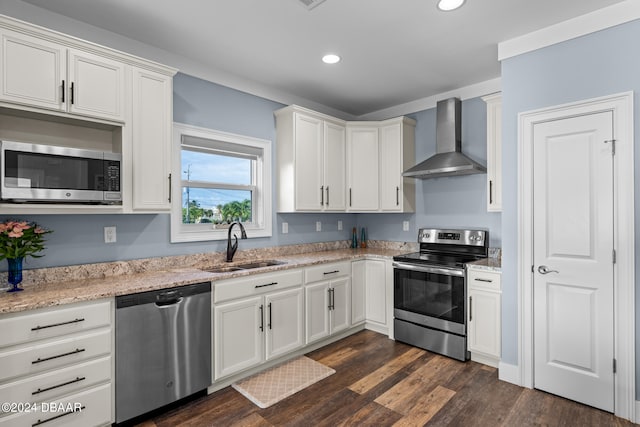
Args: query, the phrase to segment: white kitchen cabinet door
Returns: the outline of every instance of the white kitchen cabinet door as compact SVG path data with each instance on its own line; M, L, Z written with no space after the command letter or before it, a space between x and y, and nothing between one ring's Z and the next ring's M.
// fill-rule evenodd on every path
M497 359L500 359L500 342L501 336L500 329L501 295L497 292L492 292L469 288L469 319L468 326L469 332L468 341L468 347L471 352L479 352Z
M381 211L400 212L415 212L415 179L402 177L402 172L415 164L415 120L404 117L381 122L380 135L380 207Z
M323 168L323 140L324 122L314 117L294 112L295 122L295 184L295 209L302 211L319 211L323 209L323 201L324 193L322 172Z
M330 330L331 334L344 330L351 326L351 279L348 277L331 280L331 304L332 308L330 312L331 316L331 323Z
M172 127L172 77L165 75L137 68L133 72L133 109L132 138L133 175L132 179L133 193L132 206L134 210L155 212L169 211L171 207L171 161L172 143L171 139Z
M365 295L367 260L352 261L352 272L351 295L351 320L352 324L360 323L365 321Z
M324 126L324 193L323 201L325 211L346 211L346 130L345 126L325 121Z
M366 273L365 302L366 300L366 318L367 322L374 322L387 327L387 321L386 310L387 312L385 262L381 260L367 260Z
M0 58L2 75L0 79L1 88L0 93L1 100L16 103L50 109L65 111L66 107L65 90L63 90L63 80L67 85L66 76L66 48L46 40L4 30L1 34L2 39L0 47L2 50Z
M348 192L347 196L348 200L347 207L349 211L376 211L379 207L379 160L378 127L347 126Z
M125 80L126 64L94 54L73 49L68 50L68 78L69 82L68 103L68 111L72 113L118 121L125 121L125 91L126 85Z
M380 132L380 209L387 211L402 211L402 206L401 200L402 194L402 142L402 128L400 123L396 123L388 126L381 127Z
M502 112L501 93L485 96L483 99L487 105L487 210L491 212L498 212L502 211Z
M238 301L218 305L214 307L214 346L215 350L214 359L214 379L216 380L262 363L263 359L263 347L264 311L263 298L259 296Z
M266 353L266 360L270 360L277 357L302 347L304 344L303 288L297 288L290 290L269 294L265 298L265 305L266 309L265 313Z
M308 344L323 338L329 336L330 332L329 295L329 281L324 281L305 286L305 312L306 320L305 324L306 342Z

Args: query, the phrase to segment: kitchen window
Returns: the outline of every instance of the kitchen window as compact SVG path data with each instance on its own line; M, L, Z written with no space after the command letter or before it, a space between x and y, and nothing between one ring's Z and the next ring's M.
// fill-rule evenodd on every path
M172 200L171 238L172 242L179 242L227 239L227 233L230 222L241 221L249 238L271 236L271 141L182 124L174 123L174 152Z

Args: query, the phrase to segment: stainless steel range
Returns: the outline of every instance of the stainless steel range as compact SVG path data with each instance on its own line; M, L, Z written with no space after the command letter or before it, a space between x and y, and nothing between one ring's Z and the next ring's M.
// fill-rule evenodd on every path
M394 257L394 334L396 340L464 361L470 358L467 350L466 297L466 263L488 257L488 231L482 230L436 229L419 229L418 241L421 247L419 252Z

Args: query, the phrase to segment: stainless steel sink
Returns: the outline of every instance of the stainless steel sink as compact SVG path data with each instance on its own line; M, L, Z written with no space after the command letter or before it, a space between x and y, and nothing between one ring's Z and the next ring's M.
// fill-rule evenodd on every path
M203 269L201 270L214 273L223 273L237 271L268 267L272 266L285 264L285 262L273 260L265 260L251 263L239 264L231 266L222 266Z

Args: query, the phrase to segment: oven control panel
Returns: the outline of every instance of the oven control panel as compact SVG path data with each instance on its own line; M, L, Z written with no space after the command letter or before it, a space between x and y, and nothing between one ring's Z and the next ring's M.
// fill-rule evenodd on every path
M419 230L418 241L420 243L436 243L461 245L484 246L487 235L487 230L463 230L441 229L428 229L424 228Z

